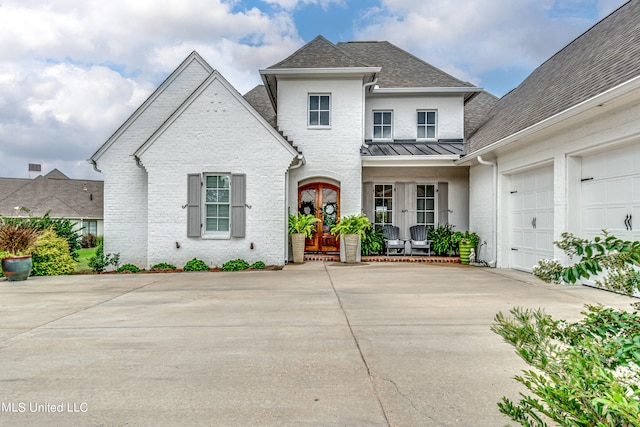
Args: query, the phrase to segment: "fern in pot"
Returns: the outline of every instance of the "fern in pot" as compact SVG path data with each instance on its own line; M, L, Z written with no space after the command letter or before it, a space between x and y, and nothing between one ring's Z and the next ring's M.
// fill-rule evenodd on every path
M296 215L289 215L288 224L288 231L291 236L291 239L293 251L293 263L304 263L304 257L305 239L310 238L317 230L316 222L317 223L321 221L312 214L297 213Z
M371 224L366 215L362 214L342 217L331 229L331 233L343 240L345 249L345 261L348 263L356 263L358 243L360 239L364 239L368 230L371 228Z

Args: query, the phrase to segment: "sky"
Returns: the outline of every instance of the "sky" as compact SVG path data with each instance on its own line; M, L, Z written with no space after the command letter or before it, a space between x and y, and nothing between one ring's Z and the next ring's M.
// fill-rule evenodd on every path
M481 87L499 97L516 87L537 67L571 41L625 2L620 0L136 0L0 0L0 177L28 178L28 163L40 163L43 175L56 168L71 178L100 180L104 178L86 161L194 49L242 94L261 83L258 70L277 63L320 34L332 42L359 40L387 40L460 79Z

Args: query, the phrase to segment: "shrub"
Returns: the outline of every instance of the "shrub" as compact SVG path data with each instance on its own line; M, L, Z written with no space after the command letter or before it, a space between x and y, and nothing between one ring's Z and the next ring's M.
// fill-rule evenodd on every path
M177 268L176 266L166 263L160 263L153 265L151 268L151 270L176 270Z
M86 249L87 248L92 248L97 247L97 240L98 240L96 236L90 233L89 234L82 236L81 243L81 247Z
M379 253L383 250L384 246L384 240L383 229L380 227L372 227L367 230L365 235L361 242L361 255L367 256L375 253Z
M221 269L224 271L236 271L245 270L249 268L249 263L242 259L235 259L237 260L232 260L225 263L223 265Z
M120 253L112 254L105 254L104 251L103 244L100 244L96 250L95 256L91 257L88 262L89 267L91 267L93 271L98 273L102 272L110 265L117 269L119 263Z
M125 264L118 268L118 273L130 272L131 273L136 273L140 272L140 269L136 266L132 264Z
M183 268L184 271L205 271L209 270L209 266L203 261L195 258L187 262Z
M63 238L68 242L69 250L73 258L77 260L77 250L81 249L81 237L74 229L74 224L68 218L51 218L48 211L44 216L40 217L18 218L4 218L8 223L21 224L39 231L43 231L48 229L52 229L56 235Z
M457 242L454 242L453 237L454 234L453 229L454 225L446 224L445 225L441 225L433 229L428 229L428 239L432 241L432 247L436 255L447 256L451 256L457 247Z
M266 267L265 263L261 261L257 261L251 265L251 268L258 270L265 269Z
M637 268L640 267L640 241L623 241L603 230L603 236L596 236L592 241L579 238L568 232L562 233L562 240L553 242L557 247L561 249L570 257L580 257L577 263L571 266L563 267L557 262L542 259L533 269L533 273L543 281L558 283L574 283L582 278L589 278L600 273L605 273L602 279L595 282L599 286L611 290L631 295L640 290L640 273Z
M554 319L540 310L513 308L509 317L498 312L491 329L515 348L516 352L524 361L535 369L526 371L514 378L529 390L534 396L521 394L522 398L519 402L513 402L505 397L498 403L499 411L524 426L548 426L541 419L550 419L563 426L640 426L640 315L636 312L618 311L600 306L587 306L588 311L583 313L585 319L574 323Z
M33 263L32 276L53 276L73 273L76 264L70 253L67 240L59 236L52 230L45 230L38 239L34 247L32 254Z

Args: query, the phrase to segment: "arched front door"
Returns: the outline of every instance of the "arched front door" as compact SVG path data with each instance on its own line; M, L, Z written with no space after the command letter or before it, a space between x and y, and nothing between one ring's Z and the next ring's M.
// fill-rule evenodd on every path
M311 239L307 239L305 243L305 251L328 252L339 251L339 242L330 232L331 227L339 217L339 187L327 183L317 182L299 187L298 208L299 212L313 215L321 221L315 225L317 230Z

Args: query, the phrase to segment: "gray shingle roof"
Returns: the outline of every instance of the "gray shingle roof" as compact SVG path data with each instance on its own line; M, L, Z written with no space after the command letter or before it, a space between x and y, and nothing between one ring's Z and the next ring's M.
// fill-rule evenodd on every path
M462 142L445 142L431 143L417 142L414 140L398 140L391 143L380 143L367 141L368 146L360 148L362 157L383 156L410 156L419 155L423 156L444 155L454 155L459 156L465 154L465 144Z
M270 101L264 85L258 85L242 96L263 118L265 118L272 127L277 128L277 119L275 111Z
M375 66L383 68L377 75L378 79L378 85L382 88L425 87L474 87L469 83L464 82L452 76L392 44L386 41L364 41L360 42L339 42L336 47L369 66Z
M41 216L50 211L50 216L54 218L76 218L103 219L103 181L70 179L55 168L45 176L39 176L34 179L24 179L0 178L0 188L10 187L15 190L10 193L2 192L3 197L0 198L0 215L7 216L15 216L15 206L28 208L33 216Z
M467 139L472 135L485 120L491 110L498 103L499 99L493 95L485 91L478 94L465 104L464 109L464 138Z
M269 69L298 68L330 68L353 67L367 67L366 63L360 62L349 55L322 36L320 35L280 62L269 67Z
M489 115L488 119L469 139L469 151L473 152L522 130L640 75L640 1L632 0L595 25L540 66L514 90L503 97Z

